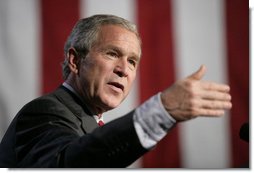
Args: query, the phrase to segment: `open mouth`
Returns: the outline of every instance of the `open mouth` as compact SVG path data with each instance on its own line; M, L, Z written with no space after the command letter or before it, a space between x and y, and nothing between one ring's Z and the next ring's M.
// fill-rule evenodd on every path
M124 86L122 84L115 82L109 82L108 84L120 89L123 91L124 90Z

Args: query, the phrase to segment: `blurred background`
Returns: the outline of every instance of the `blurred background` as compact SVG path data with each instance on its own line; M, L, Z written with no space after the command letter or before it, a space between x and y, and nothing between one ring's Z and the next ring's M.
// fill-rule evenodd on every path
M210 80L230 84L233 107L223 118L200 118L187 122L178 124L158 145L155 149L129 167L134 168L142 167L151 168L231 168L248 167L249 157L249 143L240 139L239 134L240 127L249 120L249 9L248 0L132 0L0 0L0 140L14 116L25 103L39 96L55 89L63 82L61 72L61 64L63 60L63 46L66 39L76 21L81 18L100 13L117 15L127 19L137 24L143 42L142 47L143 53L138 76L129 96L120 107L104 114L107 122L125 114L153 95L168 87L175 81L189 75L195 71L204 63L207 67L207 72L203 80Z

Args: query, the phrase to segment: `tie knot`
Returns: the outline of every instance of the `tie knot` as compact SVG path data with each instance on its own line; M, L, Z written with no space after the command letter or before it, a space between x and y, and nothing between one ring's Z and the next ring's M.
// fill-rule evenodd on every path
M98 124L99 126L103 126L104 124L105 123L101 120L99 120Z

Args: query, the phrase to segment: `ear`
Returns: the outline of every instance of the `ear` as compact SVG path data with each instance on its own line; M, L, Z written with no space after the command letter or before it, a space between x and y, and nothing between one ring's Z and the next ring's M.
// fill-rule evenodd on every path
M68 62L69 62L68 64L70 71L76 74L78 74L79 63L79 59L78 54L74 48L70 48L68 51Z

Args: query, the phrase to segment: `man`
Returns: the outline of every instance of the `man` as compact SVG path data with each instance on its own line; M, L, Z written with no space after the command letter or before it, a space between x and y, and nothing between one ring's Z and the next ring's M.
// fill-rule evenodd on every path
M188 77L175 83L174 85L152 97L140 106L126 115L100 127L103 113L116 107L126 98L134 81L141 56L141 41L134 25L124 19L110 15L96 15L78 21L65 44L65 60L63 64L63 74L65 81L56 91L36 99L25 105L15 117L2 140L0 148L0 167L126 167L155 146L176 123L202 116L217 117L223 115L225 110L231 108L229 89L227 85L201 81L202 77L205 73L205 66L201 66L199 70Z

